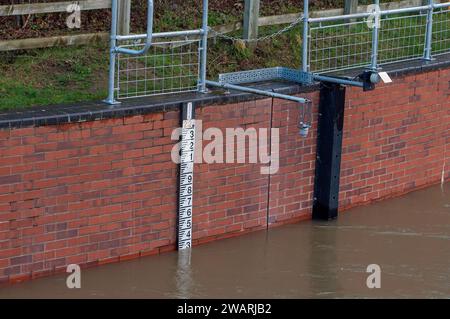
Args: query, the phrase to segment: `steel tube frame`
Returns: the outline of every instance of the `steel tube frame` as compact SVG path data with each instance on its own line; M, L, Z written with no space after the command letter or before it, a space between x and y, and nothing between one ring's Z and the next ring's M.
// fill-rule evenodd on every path
M446 3L434 4L433 5L433 6L435 9L444 8L450 7L450 2L444 2Z
M309 99L302 98L283 94L252 88L236 85L206 80L206 84L210 86L222 88L230 90L233 90L260 95L292 101L304 104L311 102Z
M116 55L119 53L131 55L139 55L144 54L148 51L152 44L153 26L154 4L153 0L147 0L148 7L147 16L147 31L145 44L143 49L139 50L134 50L123 48L117 47L117 34L118 12L118 0L112 0L111 7L112 13L111 22L110 49L109 83L108 84L108 96L105 102L112 105L119 104L115 99L115 94L114 90L115 82L115 73Z
M342 150L346 93L346 88L338 84L323 83L320 90L320 99L317 123L317 144L315 171L313 203L312 216L314 220L330 220L338 217L339 201L339 189L341 172Z
M108 97L103 101L109 105L121 104L115 98L115 80L116 74L115 70L117 54L140 55L144 54L149 50L152 45L153 38L168 38L194 36L201 36L201 47L199 48L201 57L200 62L199 82L198 89L201 92L206 92L206 76L207 54L208 26L208 0L203 0L202 29L169 32L153 33L153 26L154 4L154 0L148 0L147 25L147 34L123 35L117 35L118 17L118 0L112 0L111 7L112 12L111 23L110 46L110 60L108 82ZM141 40L145 38L145 44L143 49L139 50L134 50L118 47L116 42L121 41Z
M378 54L379 36L379 32L381 20L381 17L379 9L380 2L379 0L375 0L376 9L375 14L375 21L372 32L372 43L371 62L370 69L374 71L378 71Z
M309 0L304 0L303 24L302 55L302 71L306 73L307 72L309 72L309 60L308 56L309 44Z

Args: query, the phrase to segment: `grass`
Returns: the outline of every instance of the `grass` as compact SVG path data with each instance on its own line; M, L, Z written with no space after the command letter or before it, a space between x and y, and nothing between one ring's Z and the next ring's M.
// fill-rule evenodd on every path
M1 57L0 68L0 110L19 109L35 105L44 105L77 102L104 98L106 93L107 55L107 47L98 46L91 48L85 47L55 48L36 50L30 50L25 53L3 53Z
M9 53L0 53L0 110L21 109L36 105L42 106L54 104L78 102L103 99L106 95L108 67L108 47L104 44L91 47L67 47L43 49ZM301 29L296 28L270 41L261 42L252 49L239 43L232 43L219 40L210 40L209 45L208 78L214 79L220 73L276 66L296 67L300 66L301 40ZM381 31L381 37L394 40L381 41L381 59L387 60L401 56L419 56L423 49L423 30L410 25L404 19L389 21L389 31ZM321 31L323 36L335 34L358 34L359 44L355 44L355 38L341 36L336 43L313 44L312 48L316 50L318 63L329 55L342 58L342 64L351 52L367 50L361 43L370 43L370 32L364 31L361 24L353 27L339 27ZM436 17L436 23L442 31L436 34L442 41L436 41L440 49L450 49L450 18L443 14ZM179 16L173 15L170 11L160 20L164 30L169 26L187 22L195 25L195 21L188 18L181 21ZM233 22L233 17L218 13L210 16L211 25ZM261 27L261 35L274 33L279 27ZM356 55L351 59L354 64L367 62L359 59L368 59L367 55ZM161 86L167 87L170 83L154 81L155 91L161 90ZM169 61L153 60L149 58L150 63L159 66ZM171 71L178 75L184 70L179 67L173 67ZM406 26L412 32L406 39L403 33ZM156 70L156 77L161 77L161 70ZM327 46L331 47L336 45L340 48L322 49ZM175 59L171 64L183 64ZM235 32L234 36L240 37L240 32Z

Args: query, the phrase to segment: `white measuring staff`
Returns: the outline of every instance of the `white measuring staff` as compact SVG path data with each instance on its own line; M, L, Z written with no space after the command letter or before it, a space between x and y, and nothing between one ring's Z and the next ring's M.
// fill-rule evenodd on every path
M183 106L182 136L181 143L181 158L180 167L179 190L179 212L178 235L178 249L181 250L191 248L192 244L192 225L193 203L193 173L195 153L195 121L194 116L193 103L188 103Z

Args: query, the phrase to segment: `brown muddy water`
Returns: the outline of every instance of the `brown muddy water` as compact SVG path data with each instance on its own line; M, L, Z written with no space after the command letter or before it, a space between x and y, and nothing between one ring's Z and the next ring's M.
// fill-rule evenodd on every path
M341 215L337 221L323 222L307 222L282 227L195 247L190 258L190 265L175 252L122 263L107 265L82 271L82 288L75 290L66 289L66 276L56 276L9 286L0 286L0 298L312 298L450 298L450 183L415 192L402 197L351 210ZM365 282L369 275L366 271L368 264L378 264L381 268L381 289L369 289Z

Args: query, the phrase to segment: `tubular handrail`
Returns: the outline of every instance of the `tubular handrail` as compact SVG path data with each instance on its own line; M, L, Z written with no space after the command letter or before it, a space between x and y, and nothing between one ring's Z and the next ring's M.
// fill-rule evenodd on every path
M309 0L304 0L302 52L302 64L296 76L299 83L310 83L314 81L322 81L338 83L366 88L364 84L367 79L362 79L364 83L351 78L337 78L323 75L325 72L363 66L372 73L377 73L382 63L391 63L379 53L380 41L384 41L384 33L380 35L380 26L384 16L408 13L419 12L421 17L427 15L427 21L423 56L421 58L428 61L433 58L433 16L438 9L450 8L449 0L443 3L434 3L434 0L428 0L428 4L414 7L381 10L379 6L381 0L374 0L377 9L373 12L365 12L329 17L323 17L311 18L309 12ZM154 11L154 0L148 0L147 23L147 34L133 34L117 35L118 13L118 0L112 0L112 24L110 50L110 61L108 95L106 102L112 105L119 103L115 99L115 93L120 91L120 80L118 75L116 88L116 60L121 58L121 54L130 55L144 55L153 46L158 49L156 38L177 38L195 36L198 43L198 63L193 65L198 66L197 83L197 92L207 93L207 86L214 86L268 96L277 97L304 103L306 100L272 92L236 85L232 83L225 83L206 80L207 68L208 24L208 0L202 0L203 4L202 24L201 28L192 30L153 33ZM372 43L366 44L364 54L371 54L370 65L366 65L367 57L363 57L362 63L343 63L342 68L331 68L313 69L311 62L314 51L312 44L312 30L327 28L332 28L333 24L329 26L324 22L333 22L351 20L355 20L359 18L372 18L376 19L371 33ZM407 55L407 58L419 58L417 53ZM125 45L119 46L118 41L130 41ZM139 50L129 49L134 46L144 47ZM317 28L312 24L318 24ZM370 37L369 32L364 31ZM404 56L398 56L399 60Z
M154 1L152 0L147 0L148 7L147 14L147 28L146 39L144 47L140 50L134 50L125 48L115 47L114 49L115 53L120 53L132 55L140 55L144 54L149 50L152 45L153 32L153 28L154 6ZM117 0L112 1L115 2L117 7ZM113 14L117 15L117 11Z
M153 33L152 37L153 39L160 38L174 38L179 37L194 36L198 36L203 35L203 30L201 29L197 29L195 30L177 31L165 32ZM134 40L140 40L145 39L147 38L147 34L134 34L132 35L119 35L115 38L119 41Z

